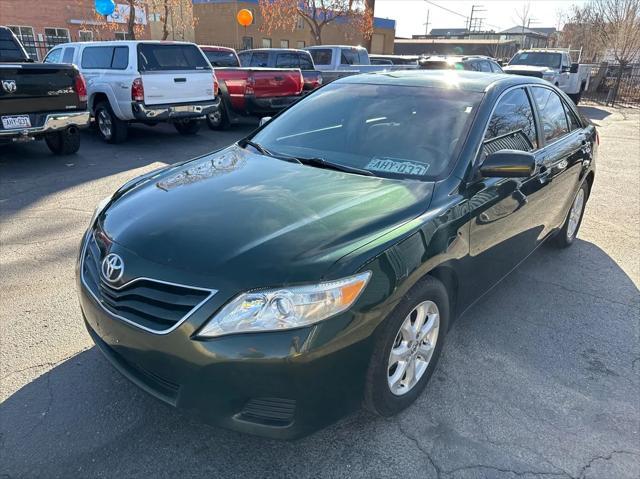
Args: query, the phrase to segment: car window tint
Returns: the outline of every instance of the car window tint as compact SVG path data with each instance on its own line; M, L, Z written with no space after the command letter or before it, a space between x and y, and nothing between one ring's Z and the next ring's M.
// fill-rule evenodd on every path
M491 72L491 68L488 61L481 60L477 62L479 66L479 70L485 72Z
M487 62L489 63L493 72L499 73L503 73L503 71L499 64L495 62L491 61Z
M312 61L310 55L306 54L299 54L298 57L300 65L300 68L304 70L313 70L314 66Z
M53 50L47 55L47 56L44 61L44 63L60 63L62 49L58 48Z
M276 62L275 66L278 68L299 68L298 58L296 54L290 53L278 53L276 56Z
M567 117L568 118L570 131L571 131L582 128L582 126L578 120L578 119L575 114L571 109L570 107L563 103Z
M116 69L126 69L128 66L129 55L129 51L128 47L124 46L125 47L116 47L114 50L111 66L111 68Z
M217 67L235 67L239 66L238 61L235 55L232 51L204 51L205 55L208 59L212 66ZM243 56L248 59L248 53Z
M465 61L467 62L462 62L463 67L465 70L476 71L480 71L479 68L478 63L475 61Z
M488 125L483 144L483 150L487 154L506 149L512 149L524 151L530 151L537 148L536 132L533 111L527 95L522 87L508 92L501 98L494 111Z
M250 63L251 68L252 67L267 67L268 65L268 53L264 52L253 52Z
M358 53L357 49L353 48L354 49L341 49L341 65L354 65L359 63Z
M71 47L67 47L69 48L65 48L64 53L62 59L62 63L67 64L72 64L75 51L75 48Z
M359 59L358 64L364 65L367 64L368 54L365 49L359 49L358 52L358 57Z
M569 131L566 117L560 97L554 92L548 88L536 87L532 88L534 98L538 108L545 140L548 142L564 135Z
M251 52L240 52L238 55L240 62L241 66L246 67L250 65L251 58L252 54Z
M82 68L91 69L110 69L114 47L106 46L100 47L88 47L83 50L81 64Z
M197 46L190 44L143 43L138 45L137 49L138 59L138 67L141 72L146 71L163 71L186 70L211 70L210 65Z
M332 57L332 49L314 49L310 51L310 53L316 65L330 65Z

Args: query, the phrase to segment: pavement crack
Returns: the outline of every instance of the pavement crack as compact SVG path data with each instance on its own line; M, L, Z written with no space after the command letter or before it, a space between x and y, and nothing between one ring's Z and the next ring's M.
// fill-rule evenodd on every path
M610 454L606 455L600 455L596 456L589 460L587 464L581 469L576 479L585 479L587 472L592 466L595 462L600 461L608 461L612 459L614 455L628 454L629 455L638 456L639 454L635 452L631 451L621 450L613 450Z
M417 438L407 432L402 426L400 419L399 418L393 421L397 426L402 436L414 443L418 450L422 452L436 472L436 478L439 479L441 478L441 470L432 457L431 452L425 449L420 443Z

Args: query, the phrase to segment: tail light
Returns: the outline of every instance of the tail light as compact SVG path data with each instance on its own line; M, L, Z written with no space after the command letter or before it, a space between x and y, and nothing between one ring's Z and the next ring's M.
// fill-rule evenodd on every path
M300 83L300 87L298 93L298 94L302 93L302 92L304 88L304 78L302 73L299 69L298 72L299 70Z
M219 93L219 82L218 82L216 77L214 73L213 76L213 93L214 97L217 97Z
M596 131L596 136L595 134L596 143L599 147L600 144L599 137L599 134L597 130Z
M137 78L133 80L131 88L131 97L133 101L144 101L144 90L143 83L141 78Z
M245 88L245 95L254 95L255 91L254 90L255 83L255 79L252 72L249 72L246 83Z
M76 92L77 93L79 102L87 102L88 99L87 94L86 82L85 82L84 78L80 72L76 72L76 76L74 78L74 84Z

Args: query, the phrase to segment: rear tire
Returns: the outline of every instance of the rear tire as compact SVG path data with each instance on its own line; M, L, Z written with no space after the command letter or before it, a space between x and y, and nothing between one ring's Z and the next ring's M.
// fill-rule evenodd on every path
M580 228L589 194L589 189L588 184L584 182L575 197L568 215L562 227L552 239L551 244L559 248L567 248L573 244Z
M101 102L96 107L94 113L98 133L102 140L108 143L114 144L121 143L126 140L128 132L128 127L127 123L117 118L108 102Z
M79 149L80 145L80 131L76 128L72 128L47 134L45 137L45 141L51 152L57 155L68 155L76 153Z
M439 280L427 275L407 293L396 308L384 321L379 328L365 382L365 407L376 414L387 417L398 413L413 403L425 388L436 366L441 353L449 321L450 308L448 295L445 287ZM423 332L426 336L415 335L413 340L407 338L407 325ZM428 312L421 328L417 322L421 311ZM412 382L409 378L411 356L415 362L411 377L416 379ZM394 358L406 350L407 359L403 362ZM424 328L428 328L431 321L433 323L429 335Z
M211 113L207 115L206 120L208 127L213 130L224 130L229 128L230 126L229 116L227 112L223 102L221 102L219 108L216 112Z
M174 122L174 127L180 134L185 135L195 135L199 130L202 123L198 120L183 120Z

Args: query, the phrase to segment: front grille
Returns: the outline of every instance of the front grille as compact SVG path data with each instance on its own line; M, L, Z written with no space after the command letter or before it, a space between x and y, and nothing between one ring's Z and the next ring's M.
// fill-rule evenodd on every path
M514 74L524 76L528 76L532 77L543 78L543 73L538 71L518 70L509 70L508 73L510 74Z
M84 285L105 310L125 321L155 333L167 333L174 329L196 310L198 306L210 297L215 291L205 289L173 284L147 278L140 278L134 279L119 287L110 286L103 280L100 271L100 264L103 254L95 238L92 234L88 239L85 247L81 274Z
M296 400L278 398L254 398L247 403L240 414L239 418L246 421L275 426L287 426L293 422L296 405Z

